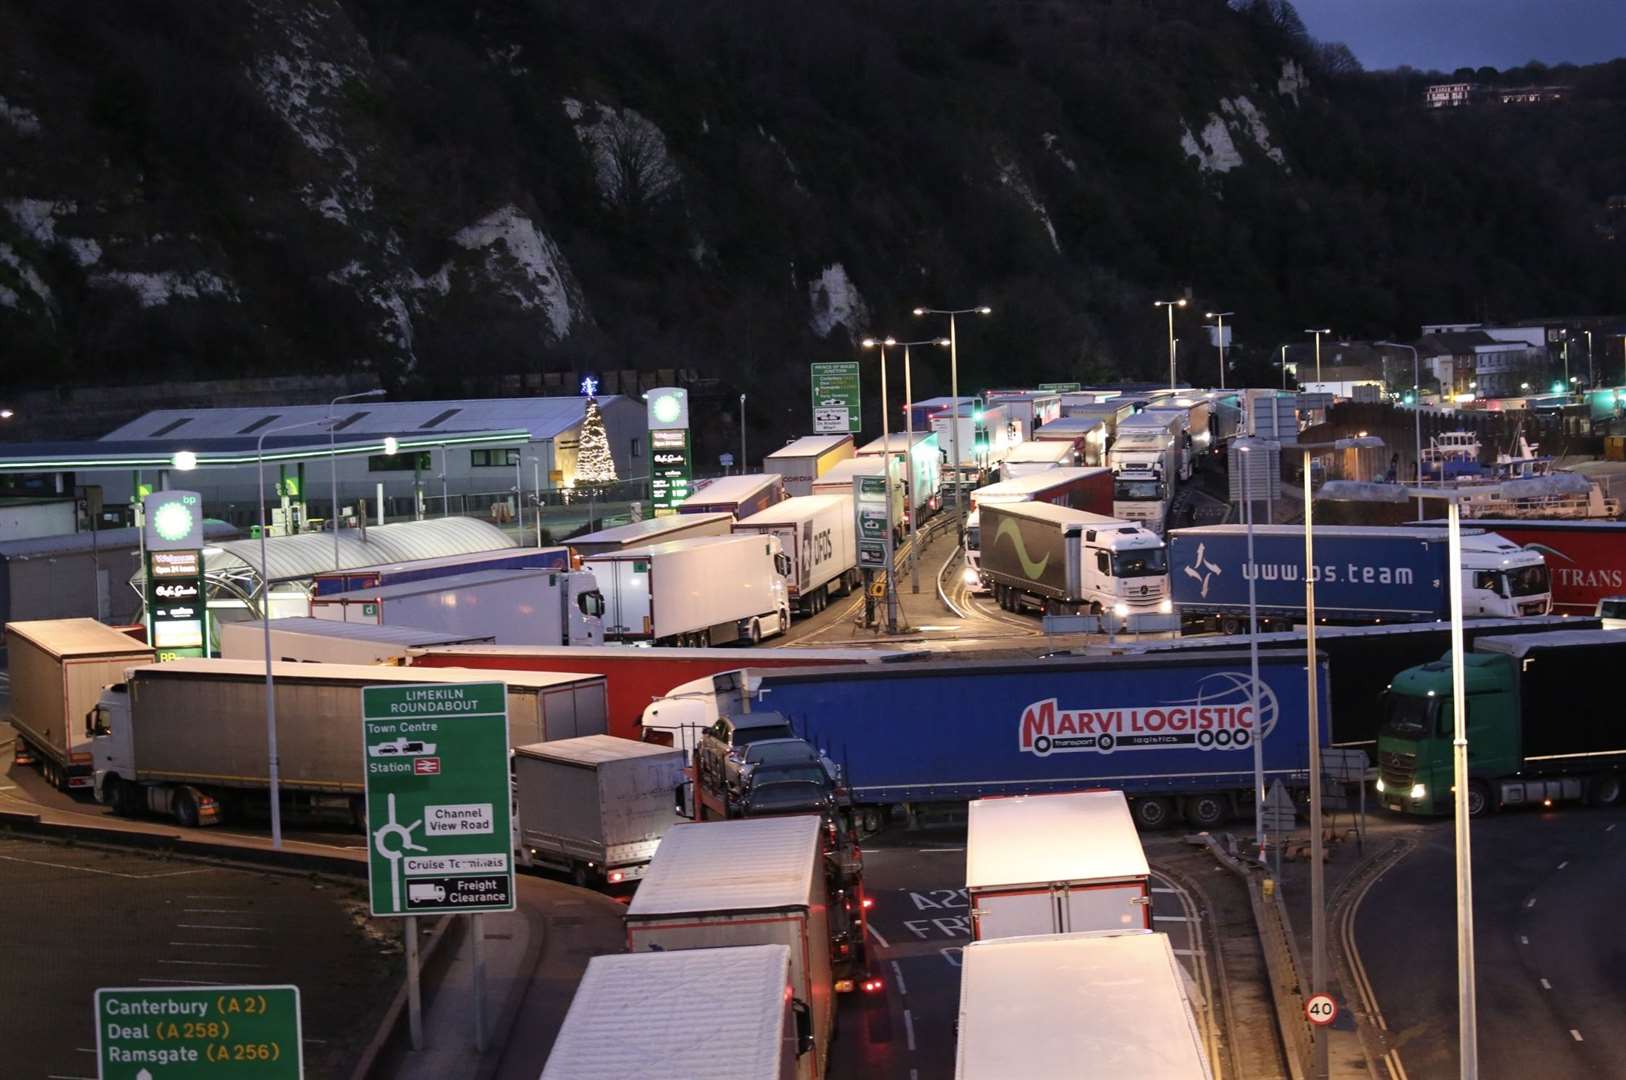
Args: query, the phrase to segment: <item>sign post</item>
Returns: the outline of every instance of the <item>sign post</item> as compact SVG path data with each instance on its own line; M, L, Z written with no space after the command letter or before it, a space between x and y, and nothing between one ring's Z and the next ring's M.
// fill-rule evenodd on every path
M1333 1024L1338 1014L1338 1008L1336 1002L1329 994L1319 993L1310 997L1305 1004L1305 1012L1307 1020L1314 1025L1323 1027Z
M693 471L688 392L679 386L651 389L646 396L647 423L650 430L651 458L651 496L654 516L672 515L691 492Z
M99 1080L169 1080L253 1078L257 1080L299 1080L304 1076L299 989L292 985L269 986L213 986L202 988L100 988L95 991L96 1050Z
M416 914L510 911L515 907L509 768L509 736L505 685L501 683L415 684L364 687L362 729L369 845L369 887L372 915L386 917L407 916L409 996L414 1048L421 1048L421 1016L416 959ZM486 1048L478 918L474 924L476 1049Z
M173 490L148 493L143 499L143 563L148 639L161 661L185 657L207 657L210 651L204 574L202 498L196 492Z
M856 434L861 431L860 366L858 362L811 363L811 404L813 416L813 429L815 434Z

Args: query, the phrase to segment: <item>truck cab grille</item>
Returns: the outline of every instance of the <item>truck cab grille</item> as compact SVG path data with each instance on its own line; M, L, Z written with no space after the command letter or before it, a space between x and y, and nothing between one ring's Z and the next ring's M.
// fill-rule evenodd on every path
M1409 790L1414 782L1416 771L1416 755L1412 753L1385 752L1379 753L1379 772L1386 788L1393 790Z

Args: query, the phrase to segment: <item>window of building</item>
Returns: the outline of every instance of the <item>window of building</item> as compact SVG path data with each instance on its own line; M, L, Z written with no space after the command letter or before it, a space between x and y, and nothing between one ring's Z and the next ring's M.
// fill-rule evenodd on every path
M419 471L431 471L431 455L428 451L416 453L400 453L393 455L373 455L368 458L368 472L412 471L415 465Z
M485 467L513 467L519 464L519 450L515 448L500 448L496 449L477 449L471 450L471 466L476 468Z
M633 458L641 458L641 438L634 437L630 441L630 456Z

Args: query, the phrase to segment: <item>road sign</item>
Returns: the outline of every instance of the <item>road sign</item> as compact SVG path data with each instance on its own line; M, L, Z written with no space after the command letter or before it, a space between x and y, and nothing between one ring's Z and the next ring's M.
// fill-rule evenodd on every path
M1078 382L1056 382L1054 383L1040 383L1036 389L1045 392L1052 392L1063 393L1081 391L1082 385Z
M678 507L691 493L692 465L690 431L674 428L651 430L652 473L651 478L651 495L655 515L660 516L675 513Z
M853 478L854 490L855 525L858 544L858 566L865 569L880 569L886 566L886 546L889 523L888 495L885 477L857 476Z
M374 916L399 916L451 911L468 913L514 909L509 768L509 737L504 683L416 684L365 687L363 691L363 756L365 767L371 909Z
M1323 993L1311 995L1305 1004L1305 1015L1309 1022L1318 1026L1325 1026L1330 1025L1336 1020L1338 1009L1336 1002L1330 995Z
M1281 781L1277 778L1268 790L1265 806L1260 813L1264 832L1277 834L1293 832L1296 827L1296 814L1292 798Z
M860 388L860 366L858 362L811 363L811 402L813 413L813 429L816 434L857 434L861 429Z
M212 986L205 988L99 988L94 995L99 1080L185 1080L205 1077L226 1080L240 1076L263 1080L298 1080L303 1074L299 989L294 985L270 986Z

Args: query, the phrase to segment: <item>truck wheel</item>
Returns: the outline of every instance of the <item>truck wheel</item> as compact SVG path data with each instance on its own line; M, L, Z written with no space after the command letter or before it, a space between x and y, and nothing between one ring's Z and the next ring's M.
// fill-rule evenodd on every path
M1184 802L1184 817L1189 824L1200 829L1212 829L1224 823L1229 816L1229 807L1224 797L1216 794L1202 794L1188 797Z
M1619 802L1622 791L1621 779L1617 773L1603 773L1592 777L1588 786L1587 801L1590 806L1609 806Z
M197 804L191 792L185 789L180 789L175 794L172 806L172 812L178 823L185 828L197 828L199 823L199 816Z
M593 873L587 865L579 862L573 864L571 874L572 883L579 888L585 889L594 887Z
M1468 811L1471 818L1486 817L1496 809L1489 785L1479 779L1469 783L1467 797Z
M752 646L759 645L762 640L762 633L760 619L752 619L749 627L747 645Z
M127 791L127 783L120 778L116 777L110 777L104 781L104 791L106 798L106 803L116 816L131 816L131 799Z
M1131 811L1138 828L1147 831L1153 831L1163 829L1172 821L1174 813L1171 801L1163 797L1149 797L1134 800L1131 805Z
M1221 620L1221 633L1228 636L1235 636L1241 633L1241 620L1233 616L1227 616Z

